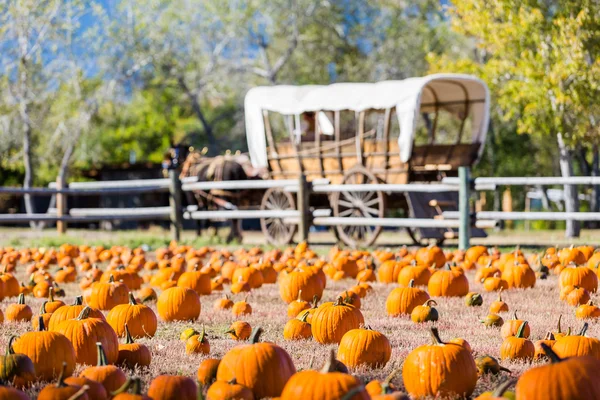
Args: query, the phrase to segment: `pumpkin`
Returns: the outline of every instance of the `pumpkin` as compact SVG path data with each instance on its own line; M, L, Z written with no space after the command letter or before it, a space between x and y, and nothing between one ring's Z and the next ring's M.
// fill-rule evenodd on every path
M90 400L104 400L108 399L108 395L104 386L100 383L90 379L82 377L74 377L72 376L65 379L64 382L69 385L78 386L82 387L87 386L87 391L85 392Z
M558 255L560 263L565 266L569 265L569 264L573 263L577 265L585 264L587 260L584 254L578 249L572 245L568 248L561 249Z
M458 297L467 295L469 291L469 283L467 278L461 270L452 269L448 263L445 268L437 271L432 275L428 283L428 291L431 296L438 297L440 296L445 297Z
M207 392L207 400L253 400L254 396L251 390L244 386L237 383L235 379L228 382L222 381L216 381L210 386Z
M44 387L39 393L38 400L68 400L75 399L88 400L88 395L84 393L78 397L75 395L80 393L82 387L75 385L69 385L65 383L67 366L64 362L62 369L56 384L51 384Z
M210 346L205 330L204 325L200 334L198 335L194 335L187 339L186 344L186 354L210 354Z
M584 304L588 303L590 300L590 294L585 288L576 286L568 294L565 299L568 304L575 307Z
M8 382L18 387L22 387L27 385L35 380L36 376L34 365L31 359L26 354L15 353L12 345L17 336L11 336L8 343L5 355L0 357L0 380L4 382Z
M128 295L129 301L127 304L120 304L111 309L106 318L107 321L114 330L118 337L126 337L125 326L128 327L130 334L133 338L148 337L153 337L157 329L157 319L154 311L146 305L138 304L133 294L130 291Z
M225 295L225 296L226 297L215 300L213 307L214 310L227 310L233 307L234 302L230 299L229 295Z
M391 356L391 346L386 336L379 332L371 329L368 325L367 327L350 330L343 335L339 344L337 355L337 359L349 367L356 368L362 365L366 365L370 368L383 368L387 363Z
M137 292L139 300L143 303L149 302L152 301L156 301L158 297L155 291L155 290L150 287L144 287Z
M515 396L513 392L508 392L508 388L513 384L514 384L514 380L510 379L506 379L505 381L500 384L492 391L483 393L474 400L515 400Z
M40 318L43 323L44 329L45 330L48 326L50 319L52 315L51 313L47 312L46 307L48 301L44 301L41 306L40 309L39 314L37 317L33 317L32 322L32 326L34 330L39 330L39 326Z
M572 335L556 338L556 341L552 348L555 353L560 357L564 358L568 357L587 356L591 356L600 359L600 340L585 336L588 326L587 321L583 326L579 334L580 335Z
M489 312L492 314L498 314L502 312L507 312L509 311L509 307L507 303L505 303L502 299L501 292L502 294L502 289L500 289L498 295L498 299L490 304L490 307Z
M397 258L384 261L379 267L377 271L377 280L382 283L394 283L398 282L398 278L399 274L403 267L407 266L409 263L409 261L403 260L399 257L395 257Z
M199 334L199 332L194 328L187 328L183 330L180 335L180 340L185 342L188 339L193 336Z
M252 314L252 307L247 301L247 296L246 299L242 301L235 302L232 308L232 313L234 317L240 317L238 316L248 315Z
M161 375L153 379L148 390L148 396L155 400L197 400L197 388L196 384L192 379L183 376L167 375Z
M598 278L595 272L586 266L584 265L578 266L574 264L568 264L561 272L559 276L559 283L560 287L573 286L585 288L589 293L595 293L598 286Z
M317 342L322 344L339 343L345 333L350 330L359 328L365 321L361 312L353 306L344 303L340 296L335 303L324 303L314 312L311 322L311 329L313 337Z
M465 305L470 307L477 306L481 306L483 303L483 298L480 293L470 292L465 296Z
M142 384L140 378L129 378L123 386L113 393L112 400L152 400L152 398L146 395L142 395Z
M51 331L55 331L57 326L64 321L73 319L78 317L78 316L85 307L83 304L83 300L82 296L77 296L73 304L61 307L54 312L50 318L47 329ZM106 319L101 311L91 308L90 307L89 317L93 318Z
M123 283L119 282L115 282L113 274L111 275L107 283L102 283L98 282L93 285L89 303L91 307L101 310L110 310L120 304L124 304L128 303L128 298L129 288Z
M479 375L491 374L496 375L503 371L510 373L511 371L506 368L501 366L497 360L493 357L488 355L483 355L485 356L480 356L475 359L475 362Z
M577 319L593 319L600 318L600 308L594 305L591 299L587 304L579 305L575 311L575 315Z
M534 343L535 352L534 355L534 360L538 360L546 358L546 355L543 349L542 344L544 344L550 347L554 345L556 341L554 336L552 332L548 332L544 338L544 339L539 340Z
M249 338L252 332L252 329L249 323L242 321L237 321L233 323L225 333L229 335L232 339L241 341L246 340Z
M397 288L391 291L386 300L386 311L389 316L393 316L410 315L415 307L423 304L430 299L429 295L426 291L414 287L415 282L413 280L409 282L408 287L402 288Z
M474 390L477 380L477 369L472 355L465 347L452 343L444 343L440 338L437 328L433 327L429 330L432 338L432 344L420 346L410 352L404 362L402 374L406 390L413 397L437 396L446 397L453 395L470 396Z
M477 263L480 258L480 257L489 255L486 247L484 246L473 246L466 250L464 257L466 261L471 261L469 262Z
M562 314L560 314L557 323L557 330L558 331L552 332L555 338L555 339L559 339L565 336L569 336L571 331L571 328L569 328L567 333L563 333L561 329L561 324Z
M23 392L14 388L9 387L0 385L0 400L30 400L29 396L28 396Z
M521 324L515 336L506 337L503 342L500 349L500 357L503 361L504 359L515 360L519 359L524 360L532 359L535 354L535 348L533 343L525 337L524 333L525 329L528 325L527 321L521 322Z
M123 371L115 365L109 365L107 359L102 342L96 342L97 355L96 358L98 360L96 366L86 368L86 369L81 372L80 376L88 379L96 381L102 384L107 392L110 393L116 391L123 386L127 379Z
M15 352L28 356L32 362L34 367L36 378L44 380L52 380L63 370L63 366L66 365L63 373L65 378L73 373L75 367L76 357L74 347L67 337L60 333L45 331L43 320L39 320L38 332L29 332L24 334L14 342L13 348Z
M249 345L243 344L234 347L227 352L222 358L217 371L217 381L230 381L235 378L235 369L237 364L239 360L239 354L242 352L240 351Z
M519 262L520 261L514 261L514 263L506 265L505 266L501 276L508 284L508 288L534 288L536 281L536 276L533 270L528 264Z
M501 332L502 338L506 338L511 336L515 336L524 322L524 321L517 318L516 310L513 314L513 318L505 322L502 327ZM530 327L526 323L522 334L524 338L528 338L530 335Z
M311 301L313 296L317 296L317 299L321 299L326 282L325 276L323 271L319 269L318 271L311 268L298 267L291 272L280 275L279 284L279 292L283 301L289 304L293 301L297 300L300 290L302 291L301 298L306 301Z
M299 340L308 339L312 338L312 334L311 325L307 321L309 314L305 313L299 318L291 319L285 324L283 332L283 336L285 340Z
M551 348L544 344L543 348L545 353L550 359L552 363L526 370L520 377L516 386L516 395L518 399L537 400L580 399L591 399L600 398L600 362L597 358L586 356L574 356L566 359L560 356Z
M56 328L56 332L63 334L73 343L77 363L91 365L95 365L99 362L98 358L99 352L97 348L97 342L101 342L103 349L102 353L106 353L106 358L108 363L115 363L118 358L118 339L116 334L110 325L102 319L90 317L91 308L85 307L76 319L61 322Z
M210 275L201 271L199 266L200 265L196 264L193 270L182 273L177 282L177 286L194 290L199 295L210 295L212 291L211 280Z
M411 313L411 320L416 323L420 323L430 321L437 321L439 317L438 311L433 306L437 305L436 301L432 299L428 299L423 305L416 306Z
M235 366L234 371L234 375L240 384L249 388L253 393L256 398L273 397L280 396L284 386L288 380L296 371L295 367L290 357L286 351L275 344L258 342L262 332L262 328L256 328L250 339L250 344L242 347L237 356L238 361Z
M54 296L54 287L50 287L49 290L48 301L44 304L47 304L45 306L46 312L51 314L58 310L60 308L66 305L65 304L64 302L60 300L56 300Z
M398 276L398 282L400 286L405 287L409 286L410 281L414 281L414 286L427 286L432 274L427 265L410 264L401 270Z
M437 268L441 268L445 265L446 261L446 257L440 247L433 245L427 247L421 248L416 252L415 257L417 263L426 265L429 267Z
M302 319L302 318L306 313L306 322L310 324L312 320L312 316L314 313L318 308L318 299L315 295L315 297L313 297L313 302L311 308L304 310L297 315L296 319Z
M234 271L231 280L234 282L247 282L252 290L253 289L260 288L264 282L264 278L260 270L251 266L238 268Z
M302 300L302 291L301 289L298 293L298 298L294 301L290 303L289 304L287 308L287 313L288 317L292 318L296 318L300 312L306 309L310 308L310 303L304 300Z
M389 394L394 392L398 389L390 382L397 374L401 372L401 368L399 368L394 370L386 377L384 381L374 380L371 381L365 385L365 389L372 398L384 394Z
M16 304L11 304L5 309L4 314L7 321L18 322L24 321L29 322L34 314L31 309L25 302L25 298L23 293L19 294L18 300Z
M490 327L501 327L505 324L503 318L496 314L490 314L487 316L482 320L479 321L485 325L483 326Z
M119 344L117 364L125 366L133 370L137 366L142 367L146 367L150 365L151 361L151 353L147 346L135 342L131 334L130 335L129 325L125 322L125 330L126 342L123 344Z
M502 271L498 268L494 266L492 266L491 261L490 263L483 267L477 270L476 274L475 275L475 281L479 282L483 282L488 278L493 277L499 275L501 275Z
M332 349L329 359L320 371L306 370L295 373L289 380L283 389L280 400L294 400L298 399L309 400L332 400L337 399L366 400L371 398L358 379L350 375L336 371L335 364L335 354Z
M220 363L220 359L214 359L210 358L204 360L201 362L197 372L197 378L198 382L204 386L209 385L216 380L217 371Z
M161 293L157 302L157 310L160 317L166 322L177 321L194 321L199 317L201 310L201 306L199 296L194 290L188 288L174 287L168 289Z

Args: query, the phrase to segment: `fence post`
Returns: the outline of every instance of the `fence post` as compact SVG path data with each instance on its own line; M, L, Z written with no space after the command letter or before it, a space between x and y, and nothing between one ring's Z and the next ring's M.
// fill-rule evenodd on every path
M180 241L180 233L182 229L181 185L181 182L179 178L179 169L169 169L168 173L169 177L169 195L170 217L170 230L172 239L176 241Z
M471 226L470 215L471 213L469 200L470 196L470 171L469 167L461 166L458 171L459 175L459 210L460 214L459 235L459 250L465 250L470 246Z
M311 183L307 181L306 177L302 172L299 177L299 186L297 196L298 210L300 213L300 219L298 228L300 236L300 240L308 242L308 235L312 217L310 210L310 199Z
M62 193L56 193L56 210L57 217L64 217L67 213L67 195ZM62 234L66 233L67 228L67 224L65 221L57 220L56 225L58 234ZM63 176L59 175L56 181L56 187L58 190L62 190L66 188L65 180Z

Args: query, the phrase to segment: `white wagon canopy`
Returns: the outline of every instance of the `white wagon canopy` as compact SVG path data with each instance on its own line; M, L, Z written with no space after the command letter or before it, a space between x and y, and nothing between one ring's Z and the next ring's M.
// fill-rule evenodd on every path
M435 74L424 77L374 83L338 83L330 85L284 86L257 87L250 90L245 97L245 111L247 138L251 160L255 167L268 167L274 178L284 177L286 168L297 174L298 162L291 163L291 158L301 157L300 166L309 177L341 174L353 164L349 157L366 166L372 165L376 169L375 174L381 178L385 168L389 169L387 176L408 173L411 166L415 170L452 170L461 165L470 165L477 161L483 149L489 121L489 93L486 84L474 76L458 74ZM393 182L407 181L396 176ZM314 159L322 159L321 166ZM337 158L337 163L327 158ZM394 112L397 118L389 118ZM279 119L272 114L279 114Z

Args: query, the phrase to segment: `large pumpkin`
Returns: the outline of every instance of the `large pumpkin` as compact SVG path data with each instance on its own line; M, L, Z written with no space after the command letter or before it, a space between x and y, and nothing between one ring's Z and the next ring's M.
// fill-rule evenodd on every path
M302 290L301 299L305 301L311 301L315 295L319 299L321 299L325 285L326 280L323 271L307 267L297 267L292 272L280 274L279 285L279 290L282 300L289 304L297 299Z
M340 296L335 303L324 303L313 313L311 321L311 329L313 337L317 342L322 344L339 343L345 333L353 329L359 328L364 322L364 318L360 310L351 305L344 303Z
M337 372L335 367L336 363L334 350L330 354L330 358L321 371L307 370L295 373L288 381L283 389L280 400L294 400L298 399L307 400L337 400L341 399L354 400L368 400L370 397L358 379L348 374Z
M129 292L129 303L115 306L108 314L106 318L108 322L115 331L118 337L125 337L125 325L127 325L131 336L134 338L149 337L153 337L157 329L157 319L154 311L146 305L138 304L132 292Z
M544 352L551 360L550 364L532 368L524 372L519 379L516 386L516 395L518 399L535 400L591 399L600 399L600 361L596 358L588 356L576 356L568 358L559 357L550 347L544 344L543 348Z
M446 261L446 257L443 251L440 247L433 245L421 248L417 251L415 256L417 263L427 265L428 267L441 268L445 265Z
M597 359L600 359L600 340L590 337L585 336L588 326L587 321L578 335L573 335L565 336L558 338L557 336L553 349L558 356L562 358L584 356L591 356Z
M428 283L428 291L430 295L436 297L440 296L445 297L461 297L466 295L469 291L469 283L467 278L461 270L451 268L448 263L444 269L436 271L431 277Z
M366 328L353 329L345 333L339 344L337 355L337 359L349 367L354 368L364 365L370 368L383 368L387 363L391 356L391 346L386 336L379 332L374 330L367 326Z
M598 286L598 278L595 272L586 266L584 265L578 266L575 264L568 264L561 272L559 276L559 284L561 288L568 286L572 286L585 288L589 293L595 293Z
M61 322L56 328L56 331L66 336L73 343L77 363L83 364L94 365L98 364L98 351L96 343L100 342L106 355L107 363L114 364L118 358L118 338L115 332L107 322L101 319L90 317L91 308L85 307L76 319Z
M108 282L104 283L96 283L92 286L92 290L89 303L91 307L101 310L110 310L120 304L126 304L128 301L129 288L123 283L114 281L114 276L111 275Z
M528 264L515 261L514 263L510 263L506 264L502 273L502 277L508 284L509 288L532 288L535 286L536 280L535 272L533 270Z
M432 274L427 265L423 264L414 264L416 265L411 264L403 268L398 275L398 282L400 286L405 287L409 286L410 282L413 281L415 286L427 286Z
M240 384L249 388L253 393L257 399L280 396L284 386L288 380L297 371L288 353L283 349L275 344L259 342L260 335L262 332L262 328L257 328L249 340L251 344L242 348L238 355L238 361L233 374Z
M414 287L415 282L412 280L408 283L408 287L398 288L391 291L386 300L386 311L389 316L393 316L410 315L413 310L416 306L424 304L430 297L426 291Z
M76 355L73 344L61 333L45 331L42 321L39 325L39 331L26 333L14 342L13 348L15 352L24 354L30 358L34 366L36 376L40 379L49 381L54 379L60 374L63 369L63 362L66 365L64 373L64 377L70 376L75 369Z
M54 312L53 312L48 324L47 330L54 331L59 324L64 321L73 319L78 317L81 312L85 307L83 304L83 300L82 296L78 296L72 305L68 305L61 307ZM93 318L105 319L105 318L102 312L96 309L90 308L89 316Z
M198 294L193 290L188 288L172 287L161 293L157 302L157 307L158 313L163 320L167 322L174 321L191 321L195 320L199 317L201 310L200 300Z
M445 343L440 339L437 328L431 328L432 343L428 345L423 345L410 352L404 362L402 375L406 390L412 397L446 397L458 395L468 397L473 393L477 382L477 367L471 354L465 347L451 343Z

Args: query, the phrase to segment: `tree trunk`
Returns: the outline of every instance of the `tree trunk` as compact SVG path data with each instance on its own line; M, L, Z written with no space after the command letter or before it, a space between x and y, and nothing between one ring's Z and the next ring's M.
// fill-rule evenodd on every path
M209 150L208 155L217 155L218 149L217 142L211 125L206 118L203 112L200 104L197 97L190 89L182 77L178 77L179 86L183 89L191 103L192 109L200 121L203 127L208 140L208 146L207 146Z
M564 142L562 135L559 133L557 137L560 155L559 163L562 177L569 177L573 176L573 163L571 151L569 150ZM577 212L579 209L579 203L577 189L577 185L565 185L564 188L565 212ZM580 237L580 222L573 220L566 220L566 227L565 236L568 238Z

